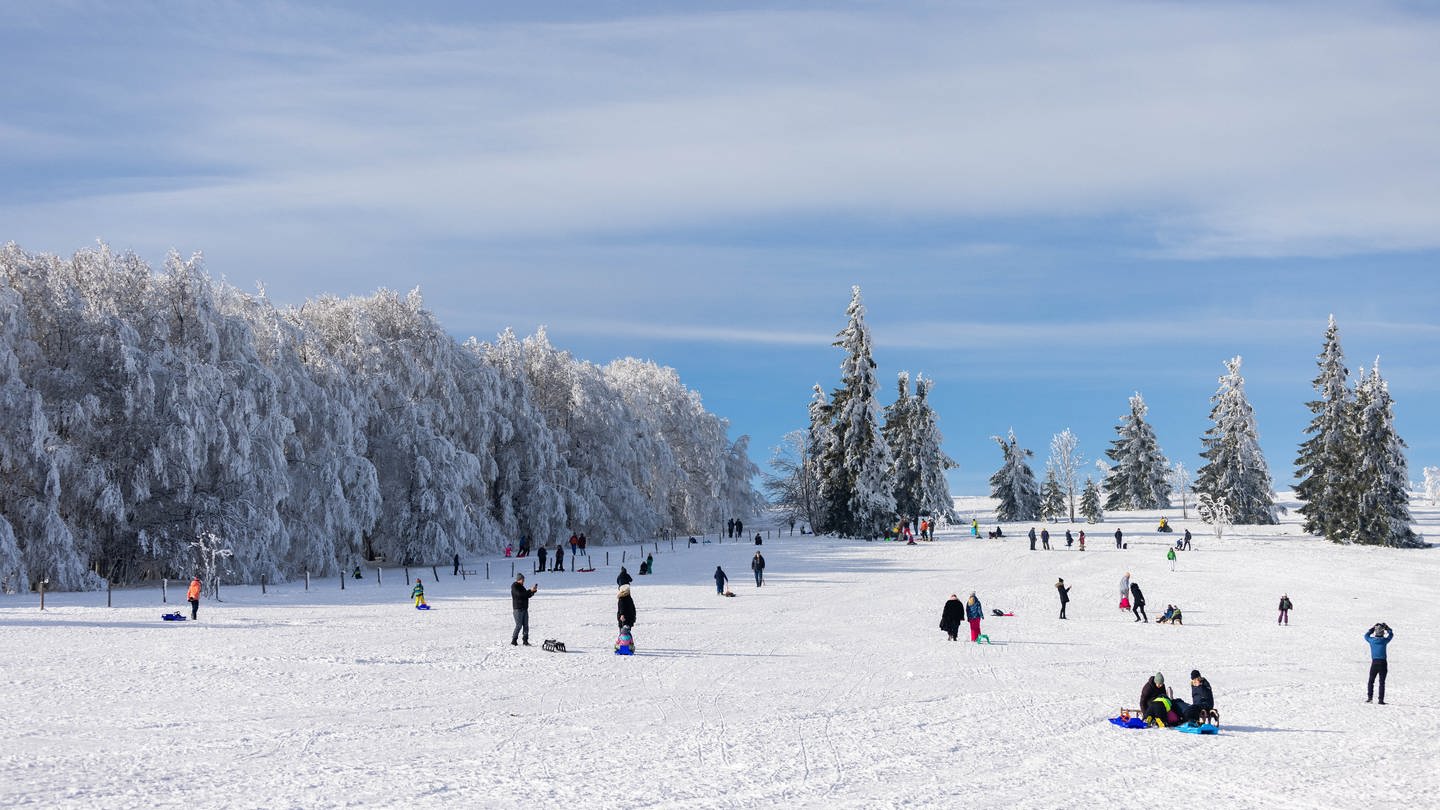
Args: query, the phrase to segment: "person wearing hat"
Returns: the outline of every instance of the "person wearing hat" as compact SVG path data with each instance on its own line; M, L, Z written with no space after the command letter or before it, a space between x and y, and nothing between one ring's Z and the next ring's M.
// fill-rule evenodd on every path
M1162 673L1158 672L1148 679L1142 688L1142 692L1140 698L1140 712L1144 713L1152 700L1158 697L1167 695L1164 684L1164 677Z
M981 629L981 621L984 615L983 607L975 592L971 592L966 604L966 616L971 632L971 641L977 643L982 636Z
M1059 619L1066 619L1066 609L1069 599L1069 595L1070 588L1065 586L1063 578L1059 578L1055 586L1058 592L1060 601L1060 610Z
M427 604L424 595L424 588L422 579L417 578L411 596L416 608Z
M523 642L524 646L530 646L528 639L528 603L538 590L538 584L526 589L524 584L526 579L523 574L518 574L511 588L512 604L515 626L512 636L512 646L517 645L517 639L521 638L523 633Z
M1286 594L1282 594L1278 607L1279 613L1277 620L1277 624L1284 624L1288 626L1288 613L1293 608L1293 604Z
M717 595L724 595L725 588L728 578L721 566L717 565L714 575Z
M631 593L629 584L620 586L617 597L617 620L619 628L633 627L636 622L636 608Z
M1192 722L1199 722L1205 714L1214 710L1214 701L1213 692L1209 683L1198 670L1193 670L1190 674L1191 681L1192 699L1190 705L1185 708L1183 715L1186 720Z

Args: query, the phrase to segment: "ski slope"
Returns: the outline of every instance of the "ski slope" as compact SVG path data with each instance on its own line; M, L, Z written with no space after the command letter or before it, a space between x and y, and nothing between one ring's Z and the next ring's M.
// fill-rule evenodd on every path
M1440 767L1438 549L1403 552L1338 546L1300 535L1293 513L1280 527L1237 527L1219 542L1197 521L1168 510L1173 525L1196 535L1171 572L1164 549L1177 536L1154 533L1158 513L1121 513L1088 530L1088 551L1063 548L1064 525L1052 526L1054 550L1029 552L1024 525L1006 525L1007 540L975 540L959 530L915 546L783 535L765 542L766 586L754 587L749 543L661 544L654 576L635 578L637 656L612 655L618 547L595 573L542 573L531 609L532 647L511 647L508 559L466 560L479 577L424 576L432 612L414 611L402 570L385 568L383 583L325 580L260 588L224 587L222 604L203 602L199 622L163 623L159 614L183 604L183 583L172 584L168 605L155 587L105 594L50 594L42 614L35 594L0 597L0 807L773 807L1435 807ZM1224 724L1220 737L1116 729L1105 719L1137 703L1142 682L1156 671L1187 701L1189 670L1198 668L1212 683ZM985 605L1017 614L983 622L993 645L948 642L937 626L945 597L974 590ZM1387 706L1364 705L1368 626L1383 619L1395 628ZM1147 595L1152 620L1172 601L1184 610L1185 627L1138 624L1117 609L1119 579L1128 569ZM717 563L732 577L733 600L716 596L711 576ZM989 525L986 499L960 499L961 513ZM1073 587L1067 621L1058 621L1057 576ZM1440 514L1417 504L1420 530L1434 537ZM1295 603L1289 627L1275 626L1282 591ZM545 638L562 639L570 653L542 652ZM1123 527L1131 548L1115 551L1111 532ZM638 544L624 548L633 575Z

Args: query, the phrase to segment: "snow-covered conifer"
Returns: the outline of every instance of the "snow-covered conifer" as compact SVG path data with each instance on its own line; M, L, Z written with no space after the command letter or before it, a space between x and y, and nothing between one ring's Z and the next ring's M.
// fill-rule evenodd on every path
M1160 448L1154 431L1145 420L1148 408L1139 392L1129 399L1130 411L1116 428L1118 438L1113 440L1106 454L1115 464L1110 468L1104 484L1107 496L1105 510L1131 510L1164 508L1169 506L1170 487L1167 479L1168 463Z
M1080 500L1079 511L1080 515L1085 518L1088 523L1100 523L1104 518L1100 495L1099 487L1092 478L1087 477Z
M1244 525L1267 525L1276 523L1273 489L1267 464L1260 449L1253 411L1244 392L1244 380L1240 373L1242 358L1237 356L1225 362L1227 373L1219 379L1220 387L1212 398L1211 425L1202 438L1203 450L1200 455L1208 461L1197 473L1195 491L1222 499L1231 507L1231 522Z
M1296 463L1296 496L1305 503L1298 510L1304 517L1304 531L1337 540L1348 537L1354 527L1357 493L1354 487L1356 463L1354 397L1349 384L1349 372L1345 365L1335 318L1330 315L1322 349L1317 359L1319 371L1312 384L1319 396L1306 404L1314 416L1305 431L1311 436L1301 444Z
M1040 515L1041 499L1038 483L1026 459L1033 455L1032 451L1020 447L1012 429L1006 437L992 437L1001 448L1004 460L1002 466L989 480L992 488L991 495L999 501L996 510L996 519L1001 522L1035 521Z
M1051 464L1047 464L1045 478L1041 490L1041 517L1052 522L1059 521L1067 516L1067 504L1065 494L1056 472L1055 467Z
M1357 387L1356 428L1359 449L1355 483L1358 499L1354 531L1351 539L1356 543L1397 547L1414 547L1422 544L1411 527L1412 519L1409 511L1408 468L1404 452L1405 444L1395 431L1393 423L1393 404L1386 381L1381 377L1378 357L1370 372L1362 377Z
M935 381L923 377L917 377L912 416L912 435L916 448L914 452L919 472L918 495L918 514L925 514L951 522L958 521L945 472L959 465L942 450L943 437L938 427L936 415L930 403L930 394Z

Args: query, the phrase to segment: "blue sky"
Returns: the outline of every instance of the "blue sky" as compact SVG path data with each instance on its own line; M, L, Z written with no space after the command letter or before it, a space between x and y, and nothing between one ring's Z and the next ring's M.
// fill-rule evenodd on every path
M610 3L534 4L102 3L0 4L0 237L32 251L68 253L100 239L158 262L168 250L204 251L210 271L247 290L260 281L277 302L416 287L458 338L548 326L553 342L598 362L629 354L671 365L752 443L758 463L786 431L803 425L810 386L836 384L840 354L830 346L854 283L863 287L887 396L899 369L931 375L957 493L980 493L1000 454L988 437L1011 429L1043 459L1051 435L1069 426L1091 460L1102 454L1133 391L1144 393L1166 454L1192 468L1223 359L1239 354L1277 486L1288 486L1327 314L1336 314L1352 370L1381 356L1416 479L1423 465L1440 464L1440 280L1440 17L1416 3Z

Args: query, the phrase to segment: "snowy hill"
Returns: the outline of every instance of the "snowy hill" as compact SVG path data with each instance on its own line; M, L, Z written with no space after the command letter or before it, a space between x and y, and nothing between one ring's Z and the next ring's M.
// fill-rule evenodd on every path
M465 579L422 571L433 612L411 609L403 570L389 569L340 589L338 580L222 590L223 604L202 603L199 622L162 623L159 614L184 602L180 586L114 593L49 594L43 614L34 595L0 597L1 708L7 727L0 765L0 805L57 807L511 807L521 803L544 807L888 807L1402 807L1429 806L1440 787L1440 712L1430 688L1440 668L1440 549L1401 551L1335 545L1300 535L1293 511L1278 527L1235 528L1222 540L1170 509L1173 524L1196 535L1171 572L1154 513L1121 513L1092 528L1087 552L1063 547L1064 525L1052 526L1054 550L1029 552L1022 525L1006 526L1006 541L975 540L957 531L915 546L784 535L765 541L766 587L754 587L748 543L660 546L654 576L635 578L637 657L612 655L618 547L590 573L541 573L531 609L532 647L510 647L509 560L467 560L479 575ZM1137 703L1142 681L1158 670L1183 698L1192 668L1212 683L1224 726L1220 737L1116 729L1105 718ZM990 646L948 642L936 626L946 596L971 592L1015 617L985 620ZM1362 633L1382 619L1395 627L1387 707L1363 703L1369 655ZM1128 570L1145 591L1152 619L1170 602L1184 608L1184 627L1137 623L1117 609L1119 578ZM717 563L731 576L736 599L717 597L711 577ZM1068 621L1057 620L1056 577L1073 587ZM959 513L986 521L987 499L960 498ZM1420 530L1434 537L1440 513L1417 505ZM1281 592L1296 604L1288 628L1275 625ZM546 653L537 645L551 637L567 642L569 654ZM1114 550L1114 528L1124 528L1130 549ZM625 562L634 574L637 546L629 546Z

